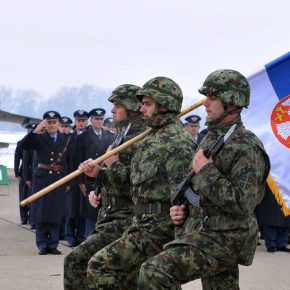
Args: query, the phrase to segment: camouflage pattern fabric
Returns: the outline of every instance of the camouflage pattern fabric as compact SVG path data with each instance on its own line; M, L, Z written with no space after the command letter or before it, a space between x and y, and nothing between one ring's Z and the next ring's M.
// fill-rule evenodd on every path
M88 262L93 255L101 249L116 240L121 237L124 231L130 226L132 222L132 217L126 219L120 219L110 220L109 222L97 223L95 229L92 234L87 237L85 241L75 248L74 248L72 252L65 257L64 264L64 289L69 290L88 290L87 273L87 268Z
M87 289L87 266L90 259L94 254L107 245L121 237L124 232L132 223L133 212L132 209L133 205L129 191L129 174L132 155L136 149L135 144L119 153L119 161L109 168L103 167L96 181L103 187L102 194L106 194L102 199L102 208L100 209L99 216L94 232L81 244L72 251L64 260L64 290L81 290ZM126 141L145 131L144 123L138 115L137 117L131 120L131 126L124 141ZM124 199L128 203L123 203L121 207L117 205L109 206L109 199L116 196ZM118 169L123 180L111 178L114 175L118 176ZM121 123L126 128L129 121Z
M200 93L209 96L215 96L221 99L224 104L228 104L235 105L238 107L246 107L249 105L250 97L250 87L248 82L246 78L242 74L237 71L228 69L221 69L215 71L208 76L205 81L203 85L199 90Z
M150 204L154 204L167 205L166 210L159 213L150 213L135 212L132 225L124 234L122 238L104 248L94 255L89 261L88 270L89 289L136 289L139 267L145 260L161 251L163 245L174 238L174 228L171 220L169 216L170 197L178 185L189 168L190 163L195 151L194 143L181 124L179 119L175 114L167 113L156 119L152 132L146 138L141 141L137 150L132 159L131 172L131 190L135 206L141 205L148 208Z
M177 289L181 284L202 277L203 289L239 289L238 276L238 264L251 265L256 247L258 228L256 219L253 213L254 208L262 200L266 178L269 172L269 160L262 144L252 132L245 130L239 118L233 122L222 125L209 126L207 135L201 142L200 147L211 146L221 134L226 132L234 123L238 124L237 132L216 157L213 164L207 164L192 179L193 188L200 194L203 216L199 218L191 215L185 222L183 236L165 245L165 251L145 262L141 267L138 285L138 289ZM202 222L206 215L208 220Z
M156 103L169 109L170 111L178 113L180 112L182 103L183 97L182 91L178 84L172 80L166 77L155 77L144 84L144 86L137 92L137 96L141 101L144 96L150 96L154 99Z
M124 106L126 110L135 112L139 111L139 110L141 106L141 102L136 96L137 91L142 88L137 86L129 84L125 84L117 87L112 93L108 100L114 104L118 104Z

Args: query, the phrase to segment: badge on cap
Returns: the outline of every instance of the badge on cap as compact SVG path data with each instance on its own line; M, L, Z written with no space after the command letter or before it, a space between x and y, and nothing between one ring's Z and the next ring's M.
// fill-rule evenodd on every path
M192 124L196 124L198 125L200 120L201 120L200 116L196 115L191 115L186 118L185 119L188 123Z
M54 112L50 112L48 113L49 117L53 118L56 114Z

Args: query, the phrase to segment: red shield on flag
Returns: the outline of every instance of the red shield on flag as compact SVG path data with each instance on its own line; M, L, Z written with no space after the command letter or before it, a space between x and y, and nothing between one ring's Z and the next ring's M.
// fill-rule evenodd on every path
M274 133L276 137L282 144L288 148L290 148L290 94L279 101L274 108L271 115L271 126Z

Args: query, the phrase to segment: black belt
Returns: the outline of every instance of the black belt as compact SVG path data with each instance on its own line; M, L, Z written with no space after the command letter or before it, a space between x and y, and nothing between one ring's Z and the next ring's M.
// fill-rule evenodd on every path
M39 162L37 167L49 170L49 171L58 172L63 172L65 169L65 167L60 165L49 165L41 163L40 164Z
M154 203L140 204L134 205L134 214L135 216L145 214L169 214L171 204L167 203L155 202Z

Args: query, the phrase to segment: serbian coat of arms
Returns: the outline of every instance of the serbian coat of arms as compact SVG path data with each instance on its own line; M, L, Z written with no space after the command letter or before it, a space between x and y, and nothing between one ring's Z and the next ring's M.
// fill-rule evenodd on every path
M274 133L276 137L282 144L288 148L290 148L290 94L279 101L274 108L271 115L271 126Z

